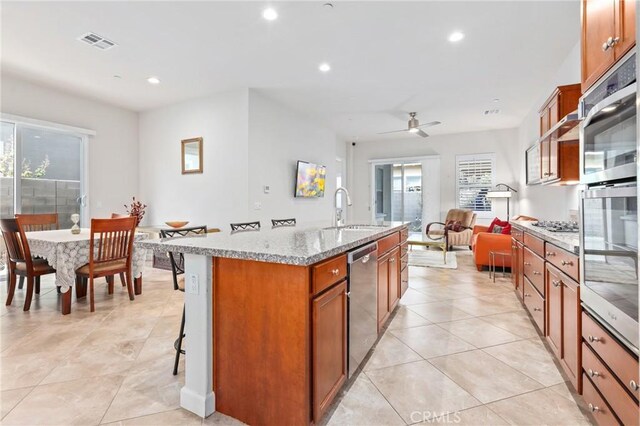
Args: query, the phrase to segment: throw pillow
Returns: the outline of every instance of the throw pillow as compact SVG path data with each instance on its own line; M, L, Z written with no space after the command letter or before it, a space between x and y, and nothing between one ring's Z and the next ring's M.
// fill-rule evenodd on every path
M492 229L491 228L491 233L498 234L502 234L503 229L504 228L498 225L494 225Z
M510 225L508 221L501 221L498 217L494 218L489 227L487 232L491 233L495 233L494 231L494 227L497 226L504 228L508 225L509 225L509 234L510 232Z

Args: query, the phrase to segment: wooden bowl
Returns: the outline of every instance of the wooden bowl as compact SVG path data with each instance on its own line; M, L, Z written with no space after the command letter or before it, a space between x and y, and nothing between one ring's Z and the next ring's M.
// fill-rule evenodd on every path
M190 222L188 221L169 221L165 222L165 224L173 228L181 228L185 226Z

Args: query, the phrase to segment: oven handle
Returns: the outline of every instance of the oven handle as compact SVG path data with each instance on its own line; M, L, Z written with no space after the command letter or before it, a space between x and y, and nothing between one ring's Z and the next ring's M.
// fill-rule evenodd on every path
M637 196L637 186L628 186L626 187L611 187L596 189L586 190L582 191L582 199L614 198L627 197L633 197Z
M602 110L604 108L618 102L623 99L627 97L636 93L637 89L637 83L635 82L630 85L614 93L597 104L592 108L584 119L582 125L583 128L588 126L595 116L597 116Z

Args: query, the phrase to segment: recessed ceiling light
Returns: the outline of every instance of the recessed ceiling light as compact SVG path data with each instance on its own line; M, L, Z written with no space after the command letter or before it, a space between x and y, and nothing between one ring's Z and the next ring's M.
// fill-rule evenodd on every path
M335 6L330 2L326 2L328 3L324 3L323 6L328 9L331 9Z
M492 101L495 103L499 102L501 100L498 98L494 98Z
M451 42L457 42L462 40L465 36L462 32L458 31L455 31L449 35L448 40Z
M113 75L113 78L118 79L122 79L122 76L120 75Z
M268 8L264 10L262 14L263 18L269 21L273 21L273 20L277 19L278 15L275 9L271 8Z
M39 139L42 137L39 135L34 135L34 138Z
M160 84L160 80L156 77L154 76L152 76L147 78L147 82L153 85L157 85Z
M321 63L318 69L322 72L327 72L331 70L331 68L329 64L327 63Z

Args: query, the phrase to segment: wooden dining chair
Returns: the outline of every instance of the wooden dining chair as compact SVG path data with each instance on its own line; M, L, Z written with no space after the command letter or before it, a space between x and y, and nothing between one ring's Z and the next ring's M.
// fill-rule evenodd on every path
M169 256L172 269L173 284L174 290L185 292L184 271L184 254L180 252L169 252ZM200 226L198 227L185 228L178 230L161 230L161 239L204 235L209 232L206 226ZM183 339L186 337L184 333L185 321L185 309L183 304L183 310L180 329L178 338L174 342L175 355L173 375L177 375L180 356L186 353L182 347Z
M14 296L17 278L18 276L27 278L27 290L23 310L27 312L30 308L35 285L36 294L40 292L39 283L40 276L47 274L55 273L55 269L50 266L45 259L37 258L32 258L27 238L25 232L20 223L24 218L16 219L4 219L0 220L0 227L7 250L9 261L9 287L6 302L7 306L11 305Z
M83 294L88 279L90 298L90 311L95 312L94 291L94 279L100 277L114 276L122 273L126 278L126 284L130 300L134 300L134 295L131 272L132 255L136 221L136 217L125 217L127 218L104 219L91 219L90 243L89 262L76 270L76 285L84 287L78 289L78 293ZM113 294L113 280L109 284L109 294Z
M111 213L111 219L122 218L130 217L130 214ZM120 273L122 274L119 274L122 286L122 287L126 287L126 282L125 278L124 273ZM107 282L110 286L113 286L113 276L107 276L106 278Z
M21 225L25 232L59 230L59 218L57 213L48 213L46 214L15 214L15 218L23 218L22 225ZM18 289L22 289L24 283L25 277L21 275L18 285ZM40 281L40 277L36 277L36 294L39 294Z
M259 231L261 226L259 221L254 221L256 222L233 223L230 224L232 232L251 231Z
M272 225L273 228L280 227L291 226L295 226L296 224L296 219L294 218L290 218L286 219L271 219Z

